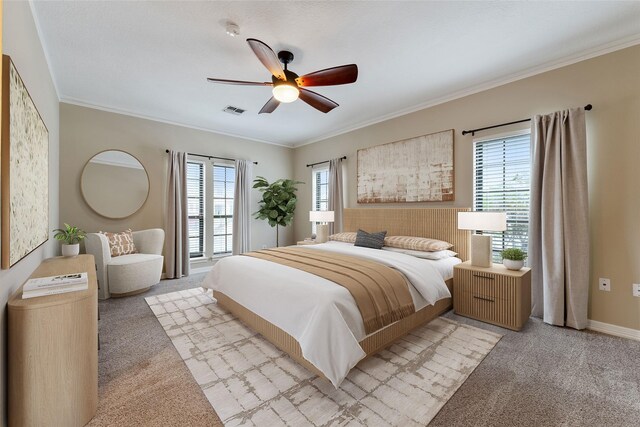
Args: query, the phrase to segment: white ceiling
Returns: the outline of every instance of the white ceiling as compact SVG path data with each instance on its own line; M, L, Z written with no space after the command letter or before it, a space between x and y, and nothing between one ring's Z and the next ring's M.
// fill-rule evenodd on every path
M287 146L307 143L504 82L618 48L640 43L640 2L240 2L185 2L37 1L32 3L60 98L67 101ZM273 114L256 114L270 96L270 88L217 85L205 81L209 77L268 82L270 76L244 41L247 37L258 38L277 50L288 49L296 55L290 68L301 75L324 68L351 63L359 65L359 78L355 84L314 89L341 105L326 115L299 101L281 105ZM228 37L224 28L227 19L240 25L240 37ZM248 110L244 115L234 116L221 111L228 104Z

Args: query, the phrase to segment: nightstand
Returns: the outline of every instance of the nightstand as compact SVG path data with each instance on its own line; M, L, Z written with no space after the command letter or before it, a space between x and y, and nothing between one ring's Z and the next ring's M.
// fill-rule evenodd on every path
M319 244L319 242L317 242L314 240L305 240L301 241L298 241L297 244L299 246L308 245L312 245Z
M529 267L518 271L507 270L502 264L495 264L491 267L487 268L472 266L468 261L454 266L453 302L454 310L457 314L518 331L526 324L531 312L531 275Z

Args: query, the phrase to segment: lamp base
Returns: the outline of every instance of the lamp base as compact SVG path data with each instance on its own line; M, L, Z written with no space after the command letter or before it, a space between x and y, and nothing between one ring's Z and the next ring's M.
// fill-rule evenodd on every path
M471 239L471 264L474 266L487 268L492 266L492 236L472 234Z
M329 228L328 224L317 224L316 227L316 242L320 243L324 243L327 242L328 238L328 230Z

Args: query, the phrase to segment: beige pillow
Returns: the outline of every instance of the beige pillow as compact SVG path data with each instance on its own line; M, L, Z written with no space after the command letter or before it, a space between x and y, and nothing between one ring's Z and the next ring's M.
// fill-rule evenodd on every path
M357 233L355 232L340 232L342 233L337 233L330 236L329 235L329 240L342 242L349 243L355 243Z
M104 234L108 239L110 248L111 256L115 257L129 254L138 253L138 252L133 241L132 231L133 230L129 229L119 233L103 232L98 232Z
M447 242L439 240L427 238L408 236L386 236L384 242L385 246L402 249L406 249L420 251L439 251L451 248L453 245Z

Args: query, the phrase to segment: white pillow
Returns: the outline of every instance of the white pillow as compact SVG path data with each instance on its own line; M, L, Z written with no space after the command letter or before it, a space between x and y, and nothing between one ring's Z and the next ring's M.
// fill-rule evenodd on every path
M405 249L394 248L386 246L382 249L387 251L401 253L419 258L433 260L439 260L447 258L454 257L458 255L456 252L448 250L432 251L420 251Z

